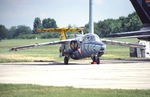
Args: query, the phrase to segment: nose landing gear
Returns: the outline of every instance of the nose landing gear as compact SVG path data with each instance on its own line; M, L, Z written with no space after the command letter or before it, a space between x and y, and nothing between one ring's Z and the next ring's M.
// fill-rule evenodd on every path
M93 56L92 58L93 62L90 63L92 64L100 64L100 58L97 56Z
M64 59L64 64L68 64L69 60L69 57L65 56Z

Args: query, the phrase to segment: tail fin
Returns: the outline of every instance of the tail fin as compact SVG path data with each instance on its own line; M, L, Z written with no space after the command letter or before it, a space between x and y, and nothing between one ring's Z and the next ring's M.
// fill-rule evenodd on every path
M134 7L136 11L142 22L145 26L148 25L150 25L150 0L130 0Z

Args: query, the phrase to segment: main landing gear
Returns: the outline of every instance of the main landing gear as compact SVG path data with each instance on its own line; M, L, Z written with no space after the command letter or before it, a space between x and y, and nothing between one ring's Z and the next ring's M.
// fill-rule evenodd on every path
M93 62L90 63L92 64L100 64L100 58L97 56L93 56L92 58Z
M69 57L65 56L64 59L64 64L68 64L69 60Z

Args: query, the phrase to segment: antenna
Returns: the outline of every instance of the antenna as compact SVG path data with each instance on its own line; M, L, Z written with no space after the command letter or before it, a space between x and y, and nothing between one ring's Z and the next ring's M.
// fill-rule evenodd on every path
M94 34L94 30L93 19L93 0L89 0L89 33L90 33Z

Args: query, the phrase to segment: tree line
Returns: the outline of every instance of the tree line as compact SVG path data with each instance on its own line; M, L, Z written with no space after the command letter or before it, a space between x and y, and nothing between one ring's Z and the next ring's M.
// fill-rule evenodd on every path
M35 29L44 28L57 28L57 24L55 20L50 18L46 18L42 20L38 17L37 16L34 20L33 25L33 30L28 26L25 25L13 26L9 29L7 29L4 25L0 24L0 39L5 39L20 38L25 39L42 38L50 38L59 37L58 33L44 32L46 33L40 32L42 33L37 33L34 31ZM133 13L128 15L127 17L122 17L124 16L117 18L119 19L108 19L101 21L96 22L98 23L94 23L94 29L95 33L99 35L101 37L105 37L110 34L115 33L125 32L139 30L143 25L140 20L136 13L134 11ZM88 32L89 27L87 23L84 27L85 29L85 33L89 33ZM70 25L69 26L70 28Z
M127 17L122 17L124 16L117 18L119 19L108 19L101 21L100 21L96 23L94 23L94 32L100 36L101 37L105 37L109 35L109 34L116 33L127 32L131 31L135 31L141 29L143 25L141 21L136 13L137 12L133 12L133 13L128 15ZM88 24L85 25L86 31L87 34L89 28Z
M26 39L41 38L52 38L60 36L57 34L59 33L36 33L34 30L34 29L43 28L57 28L57 25L55 20L50 18L46 18L41 21L39 17L36 17L34 20L33 25L33 31L29 26L23 25L13 26L9 29L7 29L4 25L0 24L0 40L3 39L10 39L17 38Z

